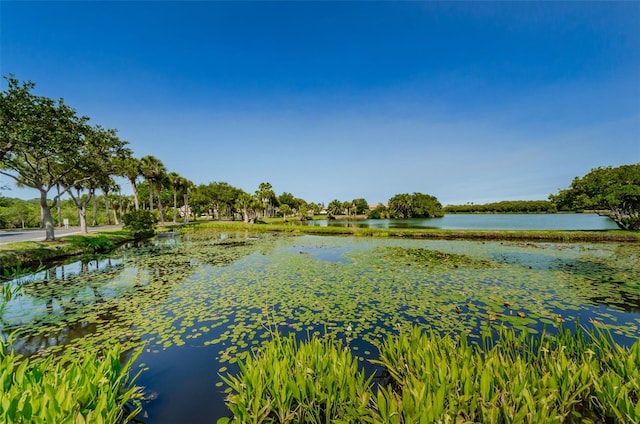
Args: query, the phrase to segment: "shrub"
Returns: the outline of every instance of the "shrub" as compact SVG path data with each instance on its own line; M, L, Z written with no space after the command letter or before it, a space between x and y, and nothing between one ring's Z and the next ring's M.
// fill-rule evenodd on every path
M106 253L112 250L114 246L113 242L107 237L103 235L96 236L83 236L72 239L72 243L82 249L91 253Z
M147 210L139 210L137 211L131 211L125 214L123 217L124 228L129 230L135 239L140 239L152 237L155 233L155 226L157 222L157 219L153 213Z

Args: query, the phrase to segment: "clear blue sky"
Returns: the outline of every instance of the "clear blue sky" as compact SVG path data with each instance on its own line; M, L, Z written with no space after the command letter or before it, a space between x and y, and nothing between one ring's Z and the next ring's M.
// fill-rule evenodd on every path
M326 202L364 197L370 202L387 201L393 194L417 191L435 195L445 204L521 199L543 199L595 167L640 162L640 2L537 2L457 3L414 2L61 2L1 1L1 73L36 82L36 94L61 98L97 124L116 129L138 157L153 153L169 168L199 184L223 180L252 193L261 181L270 181L277 193L290 192L309 201ZM13 189L4 195L34 198L37 192Z

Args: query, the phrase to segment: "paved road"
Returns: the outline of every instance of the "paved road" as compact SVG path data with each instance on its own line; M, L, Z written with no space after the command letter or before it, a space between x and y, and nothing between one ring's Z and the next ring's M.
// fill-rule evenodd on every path
M41 241L45 239L45 230L0 230L0 244L24 241ZM77 234L81 233L80 227L70 227L67 229L63 229L55 228L55 234L56 238L66 235ZM89 232L112 229L113 230L122 228L122 226L111 225L113 226L107 226L89 227Z

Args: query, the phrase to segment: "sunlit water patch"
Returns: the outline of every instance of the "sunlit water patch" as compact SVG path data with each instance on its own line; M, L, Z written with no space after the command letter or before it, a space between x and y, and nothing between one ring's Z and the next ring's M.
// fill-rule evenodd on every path
M144 420L150 423L210 422L225 414L224 387L218 374L237 371L237 359L269 338L273 331L296 334L300 338L332 334L348 344L368 372L376 371L366 360L376 357L381 340L415 324L444 333L467 332L472 339L503 324L532 332L551 331L561 323L571 329L578 320L582 325L608 327L620 343L629 344L640 336L640 275L637 268L639 248L632 244L571 244L484 242L269 235L198 233L116 253L91 265L67 265L26 278L21 294L2 306L1 325L2 333L15 332L17 350L27 355L46 355L61 349L88 350L118 342L126 347L142 347L139 365L146 369L139 379L147 394Z

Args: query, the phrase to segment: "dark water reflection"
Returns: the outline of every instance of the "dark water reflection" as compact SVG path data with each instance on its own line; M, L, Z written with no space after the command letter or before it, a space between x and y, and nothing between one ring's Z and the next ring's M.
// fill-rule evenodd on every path
M55 353L55 349L87 349L119 343L127 347L144 346L136 364L147 368L138 380L146 395L144 423L210 423L227 414L219 373L237 372L233 354L259 345L276 326L283 334L294 333L300 339L329 333L351 347L366 372L374 374L380 371L367 360L377 357L377 346L384 337L410 325L418 325L444 333L468 331L476 335L489 324L519 325L514 313L525 310L527 318L524 328L541 331L553 317L561 316L570 329L578 322L588 326L593 321L611 324L617 341L629 346L640 334L640 277L638 267L639 247L627 244L490 243L461 241L385 240L308 236L292 237L263 235L257 239L247 234L196 234L182 239L159 240L150 245L117 251L111 257L71 262L25 278L20 295L0 308L0 329L3 337L15 331L15 348L24 355ZM491 266L483 267L398 262L383 256L388 247L436 250L488 261ZM515 306L505 307L507 300Z

